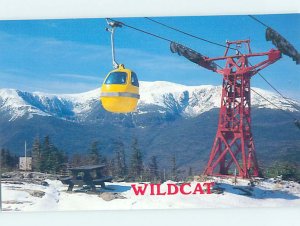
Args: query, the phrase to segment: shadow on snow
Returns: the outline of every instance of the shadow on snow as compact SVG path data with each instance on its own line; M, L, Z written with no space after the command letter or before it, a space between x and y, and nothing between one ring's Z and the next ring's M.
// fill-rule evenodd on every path
M292 200L299 199L300 197L285 191L276 190L264 189L258 187L244 186L236 186L223 183L217 183L215 186L220 188L226 192L238 195L249 196L247 197L258 199L281 199Z

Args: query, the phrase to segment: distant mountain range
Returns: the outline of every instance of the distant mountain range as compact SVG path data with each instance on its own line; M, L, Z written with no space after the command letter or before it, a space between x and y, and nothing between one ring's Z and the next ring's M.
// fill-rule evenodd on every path
M100 89L78 94L47 94L36 92L31 93L13 89L0 89L0 147L10 148L14 152L18 154L22 153L25 139L31 145L34 138L49 135L56 146L70 153L85 152L92 141L99 141L103 152L110 156L114 140L122 139L128 151L133 137L137 137L146 161L153 155L158 155L162 167L167 167L172 153L176 154L180 167L190 165L197 169L201 169L207 160L217 127L218 115L218 109L220 105L221 87L209 85L195 86L188 86L167 82L158 81L156 82L141 82L140 89L141 98L136 112L128 114L114 114L107 112L103 109L99 100ZM269 163L274 160L294 158L300 160L300 131L294 126L290 117L270 103L252 92L253 131L259 159L262 163ZM254 90L272 102L281 109L296 117L300 116L300 104L291 100L293 105L281 97L271 92L255 88Z
M29 119L35 116L40 116L53 117L75 122L89 122L99 120L103 115L100 111L97 118L91 117L95 112L95 107L101 107L99 101L100 89L93 90L85 93L73 94L48 94L37 92L31 93L13 89L0 89L0 113L6 114L10 122L21 118L25 119ZM221 87L208 85L196 86L186 86L174 83L157 81L158 82L141 82L141 98L139 102L138 108L134 115L147 114L153 112L161 114L171 113L186 118L198 116L220 106ZM254 88L257 92L284 110L293 111L298 111L291 104L279 96L265 90ZM265 100L253 93L252 102L253 107L271 109L276 108ZM295 106L300 103L294 102Z

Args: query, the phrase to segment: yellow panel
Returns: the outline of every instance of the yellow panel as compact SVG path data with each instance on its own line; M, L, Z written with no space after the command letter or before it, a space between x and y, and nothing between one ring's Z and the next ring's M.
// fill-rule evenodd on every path
M110 112L119 113L127 113L135 111L136 109L137 104L138 100L137 98L123 97L101 97L101 101L104 108L106 110Z

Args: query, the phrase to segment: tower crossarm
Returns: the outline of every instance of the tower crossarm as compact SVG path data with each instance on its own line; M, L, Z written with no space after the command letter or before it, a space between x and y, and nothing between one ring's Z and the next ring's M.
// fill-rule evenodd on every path
M231 60L236 64L240 63L245 64L237 67L243 70L245 70L252 76L254 75L261 70L272 64L281 58L281 52L276 49L272 49L267 52L242 54L240 53L235 55L231 55L227 56L227 55L220 57L211 58L207 58L204 60L208 63L215 63L218 61L225 61L227 62ZM260 62L253 65L249 63L249 59L251 58L258 57L266 57L267 55L267 58ZM226 74L226 73L228 69L227 64L226 67L222 69L218 69L214 71L218 73L221 74Z

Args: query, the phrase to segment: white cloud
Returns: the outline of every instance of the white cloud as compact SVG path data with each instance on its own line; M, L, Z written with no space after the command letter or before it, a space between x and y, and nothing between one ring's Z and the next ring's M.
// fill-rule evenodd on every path
M55 77L66 78L76 79L80 80L93 81L99 81L99 76L92 76L81 74L56 74L52 75Z

